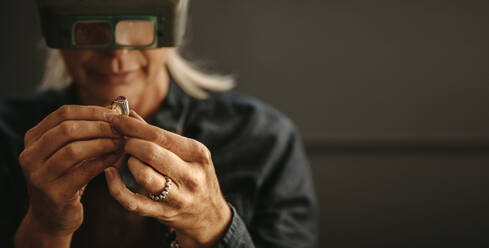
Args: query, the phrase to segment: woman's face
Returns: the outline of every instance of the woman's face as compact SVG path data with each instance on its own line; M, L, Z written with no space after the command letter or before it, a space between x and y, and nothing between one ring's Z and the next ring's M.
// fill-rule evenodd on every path
M97 105L107 105L116 97L121 95L127 97L132 105L140 103L144 98L155 94L155 90L165 93L168 86L168 75L166 71L165 62L168 48L157 48L159 49L137 50L62 50L61 53L64 59L68 69L79 89L79 92L82 103Z

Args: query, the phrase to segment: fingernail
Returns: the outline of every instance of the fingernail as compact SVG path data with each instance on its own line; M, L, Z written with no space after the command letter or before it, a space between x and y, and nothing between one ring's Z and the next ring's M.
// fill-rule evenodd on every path
M111 169L113 167L109 167L105 169L104 168L105 175L107 180L111 180L113 177L113 173Z
M145 119L141 117L135 110L131 110L131 113L133 117L137 117L135 118L137 119L146 123L148 123L144 120Z
M104 113L105 117L105 120L109 122L113 122L115 117L119 115L120 114L118 114L114 112L106 112Z

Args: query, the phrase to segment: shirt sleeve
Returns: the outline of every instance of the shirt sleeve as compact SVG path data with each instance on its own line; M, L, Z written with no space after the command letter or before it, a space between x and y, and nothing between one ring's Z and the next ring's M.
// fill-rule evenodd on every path
M255 212L250 227L255 246L271 248L276 247L284 248L311 247L316 247L317 243L318 227L318 216L317 201L313 183L311 170L304 150L301 137L297 129L292 125L288 131L283 133L287 138L284 139L284 143L279 150L275 152L277 159L271 159L277 162L261 187L258 203L255 207Z
M318 230L317 224L318 216L317 202L309 164L304 151L300 135L296 128L292 124L281 129L281 137L274 143L273 148L269 150L263 158L268 161L264 170L259 173L264 177L259 178L258 195L252 206L252 216L249 222L245 221L236 209L231 205L233 216L231 224L224 237L219 243L217 247L264 247L269 248L278 247L282 248L293 247L316 247Z
M255 247L246 226L234 207L229 203L228 203L231 209L232 213L232 218L231 223L227 231L224 236L216 246L216 248L229 248L233 247L238 248L253 248Z

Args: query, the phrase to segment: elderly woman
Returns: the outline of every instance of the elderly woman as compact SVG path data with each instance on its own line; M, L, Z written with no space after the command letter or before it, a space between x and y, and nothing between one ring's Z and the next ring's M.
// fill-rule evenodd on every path
M316 239L316 204L311 176L298 131L290 121L276 110L254 99L224 91L232 88L232 79L199 72L179 55L177 48L184 26L188 2L184 0L105 1L41 0L39 4L44 37L51 48L43 88L50 88L31 98L6 102L0 105L0 179L3 210L1 214L2 246L29 247L314 247ZM117 96L122 103L127 99L132 110L124 115L114 100Z

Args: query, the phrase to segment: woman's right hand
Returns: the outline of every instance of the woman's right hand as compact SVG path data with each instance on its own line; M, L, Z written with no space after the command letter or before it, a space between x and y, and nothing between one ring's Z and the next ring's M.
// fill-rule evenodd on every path
M96 106L84 106L73 105L62 107L49 115L37 125L27 132L24 139L25 147L19 159L25 178L30 199L28 212L17 234L22 231L22 227L29 229L34 227L25 227L25 225L35 225L49 235L58 236L69 236L80 227L83 221L83 208L80 200L84 188L92 179L106 168L112 165L120 158L124 141L120 134L113 130L109 123L105 121L107 113L113 112L113 110Z

